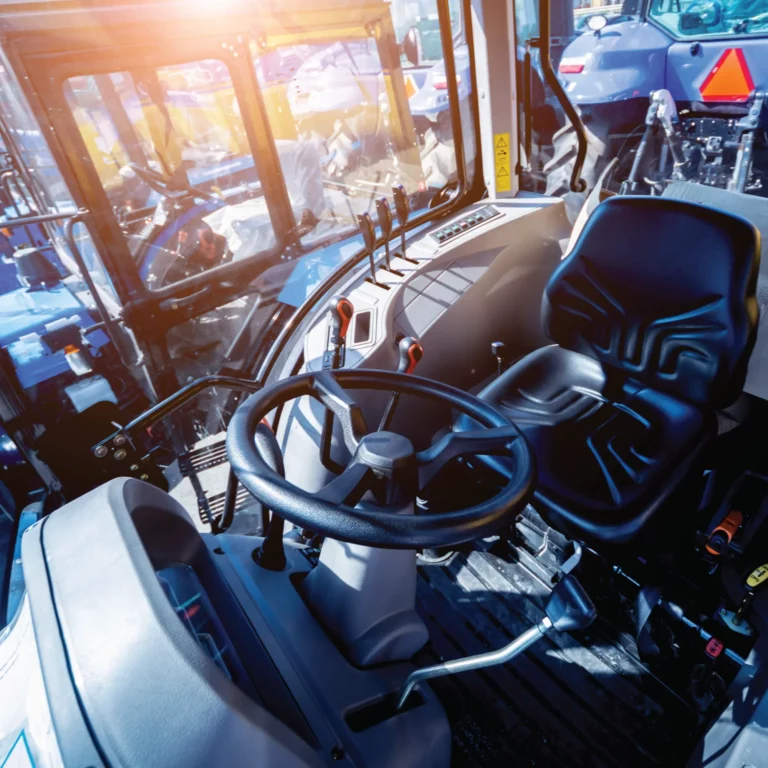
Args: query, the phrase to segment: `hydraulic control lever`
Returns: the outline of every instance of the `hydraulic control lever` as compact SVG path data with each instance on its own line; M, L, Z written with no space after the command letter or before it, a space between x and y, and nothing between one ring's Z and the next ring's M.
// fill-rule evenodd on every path
M389 287L376 281L376 268L374 259L375 245L376 238L374 224L370 215L366 212L358 215L358 221L359 229L363 237L365 249L369 259L371 277L366 279L372 284L385 289Z
M768 563L756 568L749 574L744 583L745 593L740 604L735 612L722 608L719 612L719 617L731 630L743 635L754 635L754 629L743 619L746 613L755 597L757 591L768 583Z
M399 358L397 372L407 374L412 374L417 365L423 357L423 349L417 339L411 336L402 338L398 345ZM399 399L399 393L393 392L390 397L379 426L378 431L384 431L388 430L395 412Z
M332 300L328 315L328 331L327 348L324 354L322 364L323 370L334 370L344 366L345 359L346 337L354 312L354 308L351 302L345 296L337 295Z
M390 272L402 277L402 272L392 269L391 265L390 248L390 242L392 231L392 215L389 203L386 197L382 196L377 199L376 204L378 219L384 241L386 269Z
M505 359L506 350L506 346L503 342L497 341L491 344L491 351L497 362L497 377L500 377L503 371L503 367Z
M417 261L407 256L406 245L406 226L409 218L410 208L407 193L403 185L395 185L392 189L396 215L400 226L401 248L400 252L395 254L401 258L417 265Z
M545 616L536 624L507 645L498 650L450 661L419 669L410 674L402 688L396 709L400 711L414 687L423 680L503 664L508 662L529 648L550 632L583 630L592 624L596 617L596 609L576 577L569 573L562 577L552 590L544 609Z
M345 296L337 295L332 299L328 314L328 340L322 363L323 370L335 370L343 367L345 360L346 338L354 312L354 308L351 302ZM344 469L330 458L333 429L333 412L329 409L325 409L320 443L320 454L323 465L329 470L338 474Z

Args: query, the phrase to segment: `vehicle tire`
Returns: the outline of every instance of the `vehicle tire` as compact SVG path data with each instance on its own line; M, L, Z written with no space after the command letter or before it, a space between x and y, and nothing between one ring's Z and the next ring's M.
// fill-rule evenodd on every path
M543 170L546 175L546 195L564 197L570 218L574 219L590 191L594 188L602 172L611 158L611 146L608 124L594 119L585 125L588 143L587 153L581 175L587 184L587 190L581 194L570 191L570 180L577 153L578 143L576 133L570 121L553 135L553 157L545 165Z

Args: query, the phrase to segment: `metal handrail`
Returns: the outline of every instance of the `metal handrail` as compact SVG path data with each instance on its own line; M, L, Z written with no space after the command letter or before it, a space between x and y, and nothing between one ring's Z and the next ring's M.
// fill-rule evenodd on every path
M540 29L539 44L541 64L545 80L552 90L571 123L576 134L578 144L576 156L570 179L570 189L574 192L584 192L587 188L587 183L581 176L582 171L586 157L588 145L585 127L577 111L568 98L553 69L550 52L551 43L550 32L550 0L539 0L539 19Z

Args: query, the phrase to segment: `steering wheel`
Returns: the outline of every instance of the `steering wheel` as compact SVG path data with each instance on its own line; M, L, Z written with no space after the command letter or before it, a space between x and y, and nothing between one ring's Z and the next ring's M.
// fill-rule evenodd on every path
M152 189L160 195L173 199L178 199L189 196L191 194L206 199L214 199L214 196L196 187L180 187L174 184L172 180L163 174L150 168L131 162L126 165L145 183Z
M236 411L227 429L227 452L234 473L249 492L263 504L292 523L338 540L384 548L413 549L454 546L494 533L524 507L533 491L535 478L534 459L526 441L516 426L489 404L468 393L430 379L395 372L359 369L341 369L293 376L277 382L250 396ZM340 422L344 442L353 457L342 473L314 494L293 484L269 467L255 446L256 427L273 409L302 396L312 396L333 412ZM454 408L480 423L484 429L450 433L427 449L416 452L406 437L387 431L369 433L361 409L348 393L350 389L380 390L419 396ZM511 462L512 471L505 485L493 498L460 510L433 514L394 514L415 501L418 493L453 458L474 454L504 454ZM365 501L356 506L368 491L375 492L377 504Z

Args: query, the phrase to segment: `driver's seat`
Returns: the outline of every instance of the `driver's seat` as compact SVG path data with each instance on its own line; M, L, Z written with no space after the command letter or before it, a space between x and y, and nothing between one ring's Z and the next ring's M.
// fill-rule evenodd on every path
M479 395L492 402L523 430L537 459L538 484L533 505L552 526L583 542L613 545L636 541L650 519L663 509L663 525L690 511L681 504L707 446L716 434L715 410L733 402L741 393L756 332L758 311L755 293L760 247L758 230L747 221L703 206L654 197L612 197L594 211L573 250L552 275L543 295L544 332L558 345L541 348L518 361Z

